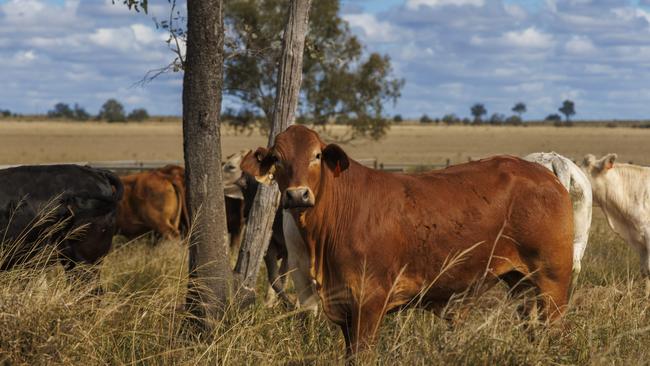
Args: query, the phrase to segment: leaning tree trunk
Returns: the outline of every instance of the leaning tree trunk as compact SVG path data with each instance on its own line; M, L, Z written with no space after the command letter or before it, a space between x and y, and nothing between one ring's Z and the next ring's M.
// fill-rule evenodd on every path
M302 77L303 54L305 39L308 27L308 18L311 0L291 0L283 38L282 53L276 89L276 97L272 117L272 124L268 144L269 148L273 145L276 135L294 123ZM260 185L256 195L245 231L244 239L241 245L235 272L243 276L242 285L249 290L254 290L260 266L267 249L272 233L273 220L280 201L280 195L276 183L270 186Z
M188 309L196 315L205 320L204 325L210 326L212 320L219 318L230 297L232 274L229 261L229 248L225 241L226 227L221 165L220 114L222 96L224 27L223 22L223 0L193 0L187 2L187 47L183 86L183 137L187 202L189 214L192 219L192 231L189 246L189 280L187 301Z

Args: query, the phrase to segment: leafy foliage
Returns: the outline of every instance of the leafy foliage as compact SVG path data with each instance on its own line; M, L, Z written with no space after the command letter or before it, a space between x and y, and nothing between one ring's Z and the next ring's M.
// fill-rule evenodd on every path
M448 125L457 124L461 122L461 119L456 115L452 113L451 114L447 114L442 117L442 122Z
M82 107L75 103L73 110L74 115L73 119L79 121L86 121L90 119L91 115Z
M474 124L478 124L482 123L482 119L481 121L482 116L487 114L487 111L484 105L480 103L475 103L470 109L472 116L474 116Z
M74 107L70 108L68 104L59 102L54 107L54 108L47 113L48 118L55 118L72 120L81 121L85 121L91 118L89 113L82 107L75 103Z
M390 121L383 117L383 104L397 101L404 81L392 77L392 67L388 56L372 52L365 58L362 44L351 33L347 23L339 15L339 0L313 1L303 60L303 79L299 112L314 123L321 126L333 122L351 124L356 134L378 138L384 135ZM228 33L225 82L226 93L239 99L246 109L263 112L268 127L272 113L284 23L288 6L288 0L234 0L227 3L226 18Z
M495 113L491 115L488 122L493 125L501 125L505 123L506 117L506 116L500 113Z
M558 111L565 115L566 122L568 123L570 122L570 118L571 116L576 114L575 109L575 105L573 101L569 100L565 100L560 108L558 108Z
M561 121L562 118L561 117L559 114L553 113L554 114L549 114L545 119L545 121Z
M139 121L137 122L143 121L149 118L149 115L146 109L142 108L137 108L139 109L135 109L127 116L127 120L132 121Z
M115 99L109 99L104 103L99 112L98 119L105 120L109 122L122 122L126 121L125 112L123 105Z
M516 125L521 125L523 121L522 120L520 116L513 115L509 117L503 122L508 125L513 125L518 126Z
M522 102L519 102L515 104L511 110L515 113L518 114L519 118L521 119L522 114L526 112L527 110L526 104Z
M426 114L424 114L419 120L420 123L431 123L434 121Z
M144 13L148 13L148 0L117 0L118 2L120 1L125 5L131 10L132 9L136 11L137 12L144 11ZM114 5L117 1L115 0L111 0Z
M399 123L403 122L403 116L402 118L401 114L396 114L393 118L393 122L395 123Z
M72 119L74 115L74 113L68 104L62 103L61 102L56 104L52 110L48 111L47 116L48 114L48 118L63 118Z

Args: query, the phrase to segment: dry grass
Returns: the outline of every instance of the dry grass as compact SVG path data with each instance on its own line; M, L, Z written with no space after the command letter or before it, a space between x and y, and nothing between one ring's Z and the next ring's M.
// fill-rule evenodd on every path
M589 127L557 128L549 126L511 127L431 126L405 125L392 127L386 138L377 142L360 140L344 145L345 150L354 158L376 158L385 163L396 162L426 164L440 164L450 159L452 163L465 162L468 157L478 158L501 153L523 155L533 152L554 150L571 158L580 159L587 153L601 155L611 152L617 152L621 161L630 161L650 165L650 129ZM134 160L182 160L182 131L179 123L165 122L132 123L128 124L43 122L15 123L1 121L0 126L0 164L78 161ZM223 130L222 149L225 155L266 144L266 138L256 132L251 135L236 135L232 129L227 128ZM344 134L343 128L335 125L332 129L334 135Z
M95 365L118 364L168 365L175 364L321 364L342 363L343 340L339 330L322 317L309 317L305 320L278 307L266 308L261 305L242 312L231 309L211 337L200 338L186 331L183 322L186 316L175 309L184 300L186 264L185 251L177 242L166 242L155 248L142 241L117 246L101 265L101 284L106 293L98 297L89 295L91 287L86 284L70 282L60 268L21 270L0 273L0 364L12 365L73 364ZM650 314L635 256L622 241L609 231L601 214L597 213L579 287L562 328L534 328L532 340L524 328L528 325L516 316L517 301L506 300L501 289L492 290L474 305L468 317L449 330L447 323L426 312L409 310L388 316L381 328L380 340L375 352L366 355L365 364L453 364L544 365L555 364L610 365L643 364L650 358Z

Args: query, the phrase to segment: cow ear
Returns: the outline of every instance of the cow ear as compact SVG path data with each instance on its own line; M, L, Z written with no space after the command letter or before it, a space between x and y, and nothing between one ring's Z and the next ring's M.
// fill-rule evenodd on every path
M272 177L275 160L271 154L269 154L269 150L263 147L259 147L255 152L249 152L242 160L240 164L242 171L253 176L262 183L269 184L273 177Z
M235 199L244 200L244 198L242 190L238 185L234 184L229 184L224 186L224 195L227 197Z
M350 164L347 154L343 150L342 148L335 144L328 144L322 151L323 160L327 164L328 168L334 172L336 178L340 173L348 168Z
M591 154L586 154L583 160L583 166L587 168L591 168L595 166L596 160L595 156Z
M608 170L613 168L614 167L614 163L617 158L617 154L613 153L610 153L605 156L601 161L601 170Z

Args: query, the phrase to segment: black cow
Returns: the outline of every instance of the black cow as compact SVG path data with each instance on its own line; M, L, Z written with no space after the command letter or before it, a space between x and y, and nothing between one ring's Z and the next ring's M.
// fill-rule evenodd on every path
M117 205L122 195L123 187L119 179L110 171L75 165L51 165L47 166L23 166L0 170L0 270L8 270L17 265L24 264L46 250L52 250L53 258L61 262L68 271L78 263L95 264L109 251L115 229L115 222Z

